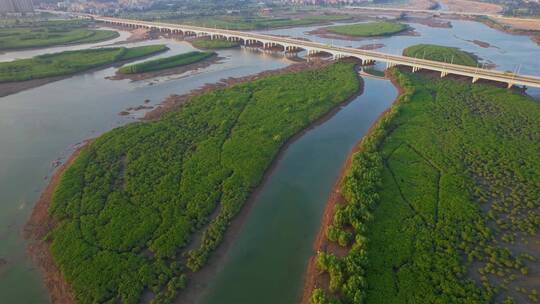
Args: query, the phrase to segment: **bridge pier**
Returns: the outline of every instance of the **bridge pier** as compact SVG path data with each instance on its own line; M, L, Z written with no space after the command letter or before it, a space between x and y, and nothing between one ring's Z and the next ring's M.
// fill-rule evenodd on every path
M387 61L386 64L386 69L388 69L393 67L397 65L397 64L393 62Z

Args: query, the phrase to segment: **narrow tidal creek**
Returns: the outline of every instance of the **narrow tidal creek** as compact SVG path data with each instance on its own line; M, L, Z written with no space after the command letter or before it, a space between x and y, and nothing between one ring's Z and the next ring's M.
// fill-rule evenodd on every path
M312 245L318 231L327 198L331 192L341 168L352 149L368 130L382 112L390 106L397 96L397 90L390 81L365 78L364 92L344 107L328 120L308 131L286 149L255 199L241 230L223 259L215 277L208 282L200 302L206 304L216 304L233 303L239 304L256 303L297 303L301 295L304 272L309 258L313 253Z

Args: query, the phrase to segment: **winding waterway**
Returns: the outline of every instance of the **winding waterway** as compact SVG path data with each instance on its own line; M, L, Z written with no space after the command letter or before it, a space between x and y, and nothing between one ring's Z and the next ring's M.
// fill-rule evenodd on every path
M47 303L48 297L39 274L26 255L26 244L20 233L36 200L54 169L50 164L58 158L66 159L77 143L134 120L145 113L140 112L125 116L117 116L119 111L142 104L148 98L153 106L171 94L181 94L227 77L239 77L286 66L291 63L287 59L238 49L219 51L221 62L185 75L161 77L138 82L105 80L115 73L115 67L75 76L16 94L0 98L0 259L7 261L5 265L0 264L0 301L7 303ZM308 131L288 147L258 194L234 242L226 252L214 276L204 284L200 303L295 303L301 292L302 277L308 257L312 254L312 242L318 230L324 205L346 156L380 113L390 106L397 93L389 81L366 79L364 93L345 106L330 119ZM420 36L400 36L352 41L321 38L306 33L319 27L307 27L267 31L267 33L303 37L316 41L354 47L375 43L385 44L381 51L397 54L410 44L429 43L456 46L497 64L500 70L512 70L521 64L521 73L540 76L540 48L527 37L512 35L494 30L480 23L452 20L453 28L435 28L411 23ZM83 46L64 46L55 48L0 54L0 61L31 57L40 54L72 49L79 49ZM167 56L192 50L188 43L167 39L126 44L130 46L158 43L166 43L172 50L158 56ZM496 47L483 48L469 41L476 39L484 41ZM121 36L113 41L121 41L129 35L123 31ZM111 44L109 41L91 45L95 47ZM540 90L529 90L530 94L540 96Z

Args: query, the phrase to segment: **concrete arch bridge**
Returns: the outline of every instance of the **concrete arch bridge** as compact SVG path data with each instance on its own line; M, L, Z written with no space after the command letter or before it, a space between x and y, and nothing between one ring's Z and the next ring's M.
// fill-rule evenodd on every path
M385 62L387 68L399 65L410 67L413 72L424 70L439 72L442 78L450 74L470 77L473 83L481 79L505 83L509 88L515 85L540 88L540 76L522 75L516 73L482 69L478 67L472 67L390 54L380 52L337 46L297 39L269 35L251 32L247 32L223 29L209 28L196 26L154 22L88 15L80 15L84 17L89 18L112 25L133 28L145 28L172 34L201 37L220 38L237 41L246 46L260 46L264 48L278 47L286 52L294 52L305 51L310 55L321 53L327 53L335 59L347 57L352 57L361 60L362 64L369 64L378 61Z

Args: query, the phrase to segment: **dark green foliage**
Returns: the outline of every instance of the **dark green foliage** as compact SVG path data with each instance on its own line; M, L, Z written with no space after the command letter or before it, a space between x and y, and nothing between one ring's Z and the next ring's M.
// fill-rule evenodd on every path
M285 141L358 91L359 82L351 63L337 63L320 69L270 76L254 81L211 92L195 97L178 111L169 113L159 121L132 124L106 132L85 149L65 173L55 192L50 212L60 223L52 233L52 253L66 279L72 286L76 299L82 303L105 302L137 302L144 288L156 293L155 303L169 303L176 295L177 290L185 285L184 265L195 271L203 266L211 253L219 244L230 222L240 209L251 192L261 181L265 171ZM186 247L196 232L202 232L202 240L190 245L190 251Z
M463 51L458 48L435 45L427 44L419 44L417 45L410 46L403 50L403 54L405 56L443 62L456 64L470 66L478 66L478 59L473 55L469 53Z
M186 53L168 57L151 60L140 63L125 66L119 69L118 72L124 74L131 74L148 72L183 66L201 61L215 55L215 53L211 52L200 52L195 51Z
M120 47L116 48L104 48L62 52L37 56L30 59L23 59L0 63L0 83L5 82L10 82L21 81L59 76L69 75L114 63L134 59L164 51L168 49L165 45L151 45L145 46L129 48Z
M92 30L87 28L87 23L74 21L52 22L39 22L16 27L0 28L0 50L7 50L29 48L46 47L63 44L86 43L98 42L115 38L119 36L118 32L107 30Z
M342 184L342 191L347 203L335 210L334 225L328 230L335 240L341 231L353 231L354 241L347 255L341 259L323 251L318 257L318 267L330 275L330 291L347 303L445 303L490 303L502 292L501 299L520 296L516 290L532 299L535 291L526 289L528 266L536 260L531 254L538 254L529 244L538 233L540 206L540 105L529 98L514 92L485 85L473 85L451 80L434 80L421 75L407 74L395 71L398 82L405 91L400 100L362 143ZM317 292L316 299L328 297ZM519 241L519 247L511 246Z
M328 27L327 30L334 33L350 36L366 37L381 36L386 36L399 33L405 31L409 29L409 25L393 22L382 21L378 22L372 22L366 23L350 24Z

